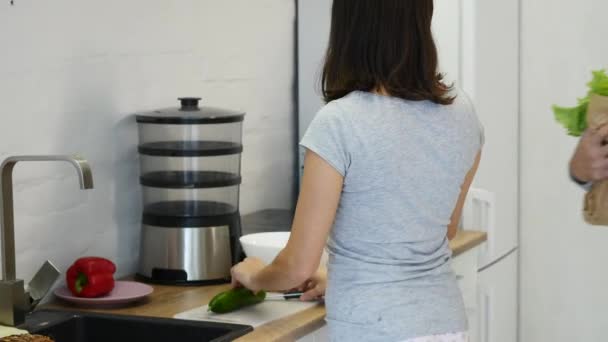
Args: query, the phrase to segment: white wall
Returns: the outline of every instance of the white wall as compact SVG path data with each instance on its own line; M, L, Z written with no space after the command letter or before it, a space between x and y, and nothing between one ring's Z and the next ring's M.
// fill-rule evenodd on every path
M463 51L461 46L462 34L461 30L462 24L462 0L434 0L433 29L433 34L438 51L439 61L439 69L444 74L446 83L457 82L462 80L461 70L462 56Z
M581 219L582 191L569 181L567 175L567 164L577 140L566 136L564 130L555 123L550 107L554 103L565 105L574 104L576 98L585 94L591 70L608 66L607 20L608 2L601 0L536 0L523 2L522 61L522 100L521 127L522 131L521 208L521 342L564 342L575 341L598 342L607 340L605 329L608 323L608 229L589 227Z
M49 257L63 270L78 256L89 254L107 256L117 261L120 274L133 273L138 256L139 220L141 210L136 149L137 131L132 114L138 111L176 105L178 96L202 96L206 104L248 111L244 133L243 184L241 194L243 213L269 207L288 208L292 205L293 170L293 32L295 8L293 0L179 0L80 1L74 0L39 1L16 0L12 7L8 0L0 2L0 145L0 158L15 154L79 153L91 161L95 178L95 190L88 192L78 191L76 173L67 165L22 164L16 168L16 196L17 266L18 276L29 279L37 267Z

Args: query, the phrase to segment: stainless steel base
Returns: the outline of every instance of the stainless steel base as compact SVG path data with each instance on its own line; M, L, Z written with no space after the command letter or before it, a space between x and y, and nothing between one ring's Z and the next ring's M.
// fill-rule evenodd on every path
M230 233L230 226L195 228L171 228L142 225L141 249L139 275L153 282L175 283L201 282L222 280L230 278L230 271L232 264L232 257Z

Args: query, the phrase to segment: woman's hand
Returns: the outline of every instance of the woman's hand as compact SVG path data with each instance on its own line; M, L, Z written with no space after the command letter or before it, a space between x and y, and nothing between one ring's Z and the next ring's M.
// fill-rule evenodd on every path
M312 301L320 299L324 297L326 289L327 281L327 271L323 266L308 280L297 289L296 290L304 293L299 300L306 301Z
M280 292L301 285L318 270L328 236L335 220L336 212L339 205L343 184L343 176L330 164L313 152L307 151L305 161L304 174L299 198L289 239L286 246L277 256L270 265L266 266L259 260L250 258L232 269L233 286L244 286L253 291L260 290ZM324 281L314 287L308 286L311 290L317 287L324 294ZM318 278L312 277L321 280L326 277Z
M231 269L232 283L232 287L244 287L256 293L262 290L259 286L255 281L256 274L266 267L263 261L257 258L246 258L244 261L238 264Z

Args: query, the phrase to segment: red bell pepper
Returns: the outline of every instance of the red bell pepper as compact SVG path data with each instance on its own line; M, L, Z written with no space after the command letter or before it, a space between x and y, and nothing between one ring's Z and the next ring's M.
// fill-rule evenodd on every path
M116 271L116 267L114 263L107 259L98 257L85 257L77 260L67 271L66 276L67 286L74 295L78 297L93 298L105 295L112 291L114 287L114 279L113 275Z

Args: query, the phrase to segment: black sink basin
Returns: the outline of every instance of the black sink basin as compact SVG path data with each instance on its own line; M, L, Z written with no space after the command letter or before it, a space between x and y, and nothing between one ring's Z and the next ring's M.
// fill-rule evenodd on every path
M172 341L187 342L198 342L211 341L216 342L231 341L252 331L252 327L248 326L209 322L187 321L183 320L126 316L47 310L41 310L28 315L25 325L21 327L33 334L38 334L51 337L57 342L168 342Z

